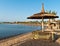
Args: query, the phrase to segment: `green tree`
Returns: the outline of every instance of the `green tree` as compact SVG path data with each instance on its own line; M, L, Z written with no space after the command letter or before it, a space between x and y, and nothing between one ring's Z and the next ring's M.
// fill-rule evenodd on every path
M57 13L58 12L52 11L52 14L56 15Z
M52 14L56 15L58 13L55 11L48 10L50 11L46 10L46 13Z

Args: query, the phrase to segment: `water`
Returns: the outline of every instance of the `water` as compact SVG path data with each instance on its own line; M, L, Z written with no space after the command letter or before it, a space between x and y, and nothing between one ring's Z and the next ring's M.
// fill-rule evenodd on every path
M0 39L3 38L16 35L19 34L21 34L34 31L35 30L40 30L42 28L39 26L30 26L18 24L0 24Z

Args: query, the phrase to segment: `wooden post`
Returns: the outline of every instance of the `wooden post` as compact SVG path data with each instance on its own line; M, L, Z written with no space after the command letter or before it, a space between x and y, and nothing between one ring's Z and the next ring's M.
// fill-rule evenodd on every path
M48 27L50 30L51 25L50 27L50 17L48 23Z
M43 16L42 18L42 33L43 31L44 26L43 23Z
M54 39L54 32L52 30L52 42Z

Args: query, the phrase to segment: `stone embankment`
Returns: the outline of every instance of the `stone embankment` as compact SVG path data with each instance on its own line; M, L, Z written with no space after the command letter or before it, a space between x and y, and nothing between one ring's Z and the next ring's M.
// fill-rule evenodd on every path
M12 46L13 45L21 42L21 43L25 42L25 41L30 39L32 34L31 32L29 33L28 33L16 36L11 38L5 39L0 41L0 46Z

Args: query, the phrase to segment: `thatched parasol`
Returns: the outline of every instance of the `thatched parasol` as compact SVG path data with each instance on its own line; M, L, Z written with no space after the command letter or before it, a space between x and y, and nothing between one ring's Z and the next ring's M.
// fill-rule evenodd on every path
M43 19L50 19L57 18L59 17L55 15L51 13L51 14L48 13L44 11L44 4L42 4L42 8L41 12L33 15L29 17L26 18L29 19L42 19L42 32L43 30Z

